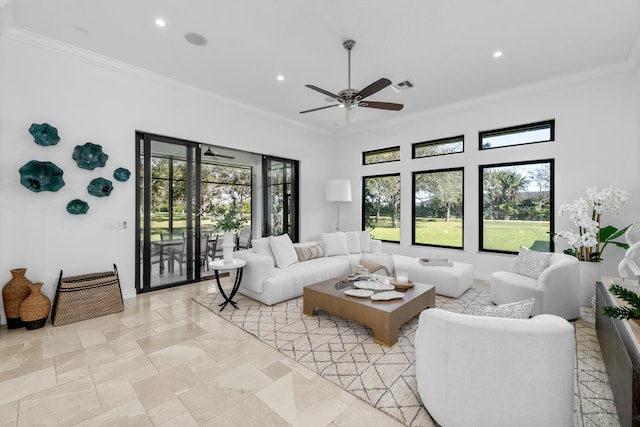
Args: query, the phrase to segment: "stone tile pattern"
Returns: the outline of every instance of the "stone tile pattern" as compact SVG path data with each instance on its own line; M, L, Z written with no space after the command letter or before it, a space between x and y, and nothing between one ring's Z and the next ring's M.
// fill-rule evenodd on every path
M44 328L33 330L0 328L0 426L309 426L347 427L359 424L394 427L401 426L399 422L362 401L195 302L192 297L207 293L213 282L203 282L149 293L125 301L125 311L56 328L48 324ZM260 313L253 322L260 324ZM281 319L286 319L286 313L281 313Z
M431 426L436 425L421 403L417 390L415 375L415 364L414 337L418 322L417 316L401 328L398 343L390 348L374 343L371 332L367 327L323 311L317 311L314 317L302 315L302 297L269 307L241 295L237 296L239 310L226 308L223 312L218 312L218 304L223 300L219 294L213 292L195 300L244 330L251 333L270 346L404 424L408 426ZM619 425L605 367L603 363L592 314L584 309L583 316L572 323L576 332L576 345L575 426L614 426ZM436 305L443 309L466 314L471 313L476 305L491 305L490 294L487 288L474 286L458 299L437 296Z

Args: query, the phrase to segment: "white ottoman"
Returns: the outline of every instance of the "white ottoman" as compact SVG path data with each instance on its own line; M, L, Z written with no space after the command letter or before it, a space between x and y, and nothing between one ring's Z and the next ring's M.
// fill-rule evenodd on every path
M417 282L434 285L436 294L450 297L457 298L472 286L473 280L473 270L471 264L460 262L453 262L453 266L425 266L420 263L418 258L414 258L400 255L394 255L394 265L395 271L406 271L410 280Z

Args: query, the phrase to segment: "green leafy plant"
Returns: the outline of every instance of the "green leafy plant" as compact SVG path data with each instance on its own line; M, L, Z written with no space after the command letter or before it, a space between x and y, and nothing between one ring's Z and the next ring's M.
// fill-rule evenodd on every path
M229 231L234 232L238 232L245 224L246 220L241 218L240 211L236 203L232 203L228 206L223 204L215 204L210 203L201 210L200 214L210 216L212 217L212 222L217 232L225 232Z
M602 307L602 313L609 317L624 319L640 319L640 295L618 284L613 283L609 288L609 292L627 302L631 306L606 306Z

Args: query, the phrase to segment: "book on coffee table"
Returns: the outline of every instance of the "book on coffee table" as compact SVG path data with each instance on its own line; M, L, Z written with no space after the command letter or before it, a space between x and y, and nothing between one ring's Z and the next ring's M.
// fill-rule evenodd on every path
M453 262L451 260L443 258L420 258L420 262L422 265L429 266L453 266Z

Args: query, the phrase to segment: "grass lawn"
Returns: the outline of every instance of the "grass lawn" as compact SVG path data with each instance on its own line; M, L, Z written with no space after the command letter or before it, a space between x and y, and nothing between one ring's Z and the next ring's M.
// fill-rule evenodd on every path
M521 245L529 248L537 241L549 242L549 222L527 221L484 221L483 242L484 249L518 252ZM416 226L416 242L436 245L458 247L462 246L462 220L453 220L448 223L442 220L417 219ZM381 217L376 228L371 231L372 238L389 241L399 242L400 236L400 227L392 228L390 218Z
M463 243L463 237L462 220L457 219L447 222L441 219L434 219L416 218L416 226L415 239L417 244L426 244L442 246L457 247L462 247Z
M483 245L484 249L509 251L518 252L521 245L529 249L537 240L545 242L549 242L550 222L526 221L496 221L484 220Z
M153 241L160 240L161 233L168 233L169 229L169 214L165 212L161 212L159 213L152 213L151 218L151 240ZM173 226L174 234L179 234L186 230L186 214L180 213L173 213ZM204 230L211 230L211 219L206 217L201 217L201 228Z

